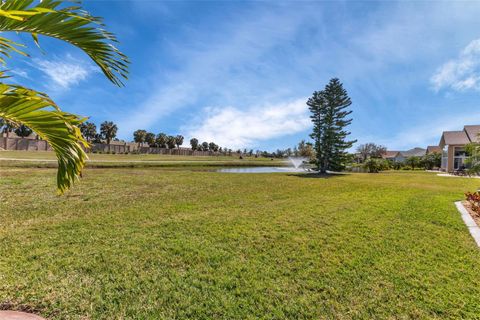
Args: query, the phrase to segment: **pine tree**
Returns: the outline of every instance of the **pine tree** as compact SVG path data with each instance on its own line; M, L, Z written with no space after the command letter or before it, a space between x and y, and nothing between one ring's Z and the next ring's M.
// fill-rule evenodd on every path
M353 120L345 118L353 112L350 110L346 110L352 103L347 93L339 79L333 77L323 91L315 91L307 103L312 114L311 118L314 125L313 132L310 136L315 141L316 163L317 167L320 173L326 173L327 170L338 171L343 170L348 159L347 149L351 148L356 141L347 141L346 139L350 132L344 130Z

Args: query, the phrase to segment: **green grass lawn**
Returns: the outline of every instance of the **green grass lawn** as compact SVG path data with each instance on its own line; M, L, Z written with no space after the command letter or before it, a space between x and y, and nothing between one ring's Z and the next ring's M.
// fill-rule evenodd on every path
M54 169L9 168L1 167L0 175L0 307L32 310L51 319L411 319L480 319L480 254L452 202L461 199L464 191L478 189L480 181L476 179L446 178L423 172L391 172L379 174L354 174L320 178L290 174L229 174L203 171L193 168L87 169L83 179L64 197L55 196Z

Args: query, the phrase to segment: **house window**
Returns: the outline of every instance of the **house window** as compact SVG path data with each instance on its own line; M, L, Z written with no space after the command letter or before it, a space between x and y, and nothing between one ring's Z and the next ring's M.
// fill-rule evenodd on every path
M454 170L465 168L465 165L464 165L466 157L468 156L464 147L455 147L454 150L454 159L453 166Z
M447 170L448 158L448 154L447 150L442 150L441 169L442 168L443 170Z

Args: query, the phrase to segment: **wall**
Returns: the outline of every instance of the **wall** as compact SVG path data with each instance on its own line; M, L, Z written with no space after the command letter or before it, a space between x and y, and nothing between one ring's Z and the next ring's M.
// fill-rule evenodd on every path
M138 146L129 143L121 144L111 144L95 143L91 145L89 152L106 153L125 153L138 152L144 154L182 155L183 156L215 156L222 155L218 152L208 151L194 151L188 148L172 149L160 148L142 147L138 148ZM38 140L21 138L12 138L0 137L0 148L7 150L36 151L53 151L46 141L42 140Z
M0 137L0 148L7 150L14 150L37 151L53 151L49 144L45 141L41 140L28 139L22 138L12 138Z

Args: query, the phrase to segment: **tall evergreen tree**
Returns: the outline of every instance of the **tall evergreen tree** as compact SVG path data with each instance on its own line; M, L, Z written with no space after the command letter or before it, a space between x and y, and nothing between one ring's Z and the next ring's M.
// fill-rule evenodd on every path
M311 136L315 143L316 163L318 169L320 173L326 173L327 170L338 171L344 169L346 163L348 159L347 149L351 148L356 141L347 141L346 138L351 133L344 129L353 121L347 118L353 111L347 109L352 103L347 93L339 79L333 77L323 91L315 91L307 103L312 114L311 117L314 127Z

